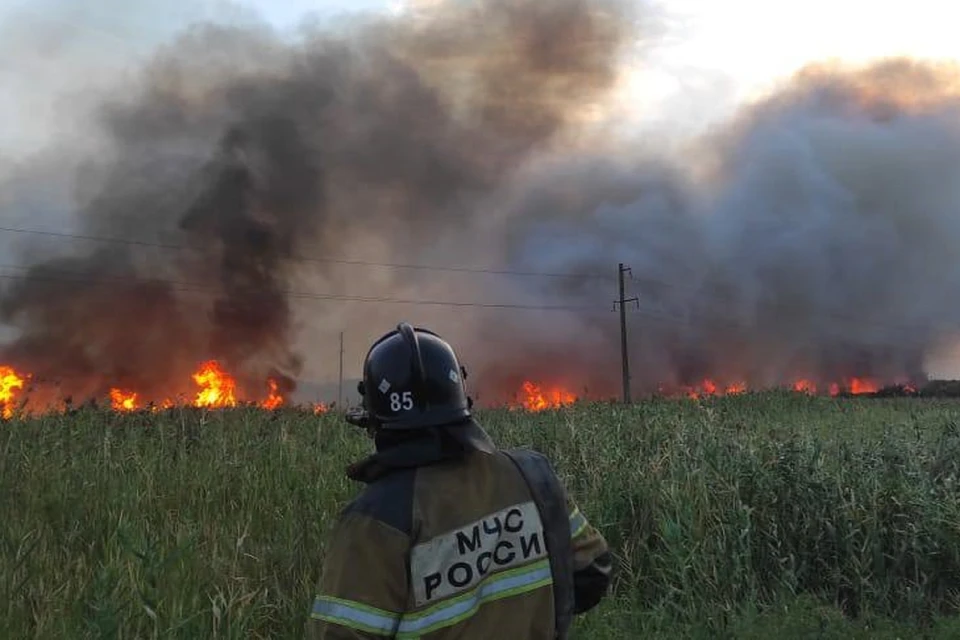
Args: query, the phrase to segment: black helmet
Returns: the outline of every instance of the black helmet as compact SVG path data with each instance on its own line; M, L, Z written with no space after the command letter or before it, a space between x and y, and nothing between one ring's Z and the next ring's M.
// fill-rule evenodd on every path
M466 373L451 346L434 332L403 322L372 345L365 358L362 381L358 385L368 426L390 430L415 429L456 423L471 417L472 400L467 396L464 384Z

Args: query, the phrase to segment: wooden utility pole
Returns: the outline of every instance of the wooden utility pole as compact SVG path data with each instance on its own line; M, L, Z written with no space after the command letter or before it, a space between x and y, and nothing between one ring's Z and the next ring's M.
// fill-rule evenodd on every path
M339 358L339 371L338 394L337 406L338 410L342 410L343 379L343 366L344 344L344 334L341 330L339 338L340 339Z
M632 274L632 270L621 262L618 267L618 275L619 297L615 302L615 306L619 306L620 318L621 348L623 404L631 404L630 385L630 377L627 338L627 329L625 303L632 302L638 307L638 297L625 298L625 285L624 276L626 272Z

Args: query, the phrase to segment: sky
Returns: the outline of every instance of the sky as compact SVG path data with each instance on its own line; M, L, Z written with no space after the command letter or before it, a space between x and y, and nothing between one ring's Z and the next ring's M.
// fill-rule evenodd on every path
M951 30L954 11L941 0L913 0L907 13L901 3L878 3L867 0L808 0L802 3L758 0L660 0L654 4L666 18L666 28L656 35L653 48L624 72L620 104L624 119L696 134L715 119L725 117L743 101L754 98L806 63L831 58L858 61L889 55L960 59L960 41ZM63 127L71 126L57 106L69 102L73 114L82 89L104 86L121 71L132 70L152 49L194 21L216 16L218 20L263 19L281 29L294 29L307 14L326 19L343 12L395 10L400 2L428 3L436 0L199 0L0 0L0 85L6 89L0 93L0 160L36 149ZM87 72L77 73L77 59L82 60ZM65 60L72 62L68 77L63 72Z

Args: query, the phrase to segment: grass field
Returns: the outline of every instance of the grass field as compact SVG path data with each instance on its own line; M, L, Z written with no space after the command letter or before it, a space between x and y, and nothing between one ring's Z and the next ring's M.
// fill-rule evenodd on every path
M605 534L618 558L615 591L603 604L578 621L574 638L960 638L960 493L960 402L928 399L830 399L791 394L752 394L699 401L648 401L630 407L595 405L535 414L491 410L478 416L501 446L526 445L550 455L586 514ZM240 410L224 413L174 410L163 414L122 415L85 410L74 414L0 424L0 638L297 638L303 627L332 518L358 488L343 476L344 466L369 451L370 441L332 415Z

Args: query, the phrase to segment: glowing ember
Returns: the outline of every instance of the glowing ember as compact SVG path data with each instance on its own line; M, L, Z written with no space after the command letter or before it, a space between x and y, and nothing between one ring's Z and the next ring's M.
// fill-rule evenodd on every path
M881 385L876 381L864 378L857 378L855 377L839 383L831 383L829 390L830 395L835 397L843 393L848 393L852 395L859 395L870 394L878 392Z
M687 397L694 399L704 396L731 395L743 394L747 392L747 385L743 382L737 382L731 383L722 388L714 380L706 379L698 386L684 388L684 392Z
M540 386L530 381L525 381L522 385L522 396L519 402L523 408L529 411L540 411L552 408L557 408L574 403L577 399L575 395L559 387L555 387L546 391L542 390Z
M734 382L723 387L713 380L706 379L697 386L681 387L679 392L687 397L695 399L706 396L715 396L741 394L746 392L748 388L744 382ZM883 385L878 381L866 378L858 378L854 377L829 384L827 387L829 395L836 397L842 394L860 395L873 394L879 392ZM817 393L818 388L816 384L807 379L796 379L789 387L796 392L813 395ZM907 385L903 388L909 392L915 392L914 388Z
M745 383L741 382L736 382L732 384L727 386L726 391L727 394L733 395L746 393L747 387Z
M231 376L222 370L216 361L207 361L201 365L198 371L191 377L202 390L196 396L195 406L202 407L220 408L236 406L236 399L234 395L235 381Z
M24 385L24 377L18 374L13 368L6 366L0 366L0 405L2 405L3 417L5 419L12 417L14 409L14 401L18 391L22 390Z
M854 378L850 381L849 388L850 392L856 395L874 393L879 390L879 385L870 380Z
M137 409L137 393L113 388L110 391L110 395L112 408L116 411L132 411Z
M272 379L268 379L268 385L270 390L268 397L260 406L269 410L273 410L279 407L283 404L284 400L283 396L278 392L278 385L276 381Z
M320 415L325 413L329 410L325 403L316 403L314 407L313 411L315 415Z

